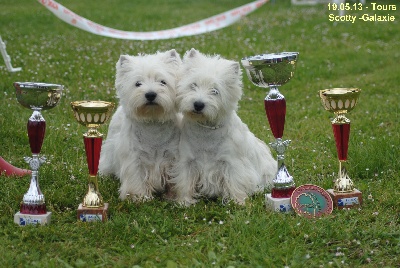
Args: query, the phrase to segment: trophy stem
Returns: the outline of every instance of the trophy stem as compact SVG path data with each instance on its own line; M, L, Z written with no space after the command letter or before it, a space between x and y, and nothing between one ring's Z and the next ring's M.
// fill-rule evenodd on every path
M89 175L88 180L89 180L88 185L88 191L83 200L82 206L89 208L98 208L103 206L104 205L102 197L98 189L98 183L97 176L95 176Z
M335 181L334 186L334 192L341 193L348 193L353 191L354 189L354 185L347 172L347 170L344 166L344 163L347 161L339 161L339 172L338 177Z
M30 186L27 193L23 196L23 201L20 206L20 213L25 214L38 215L45 214L47 213L44 196L41 191L39 185L38 171L33 169L30 184Z
M84 133L84 141L88 167L89 171L89 176L88 191L83 201L83 207L95 208L103 206L103 200L98 188L98 184L97 175L100 156L102 141L102 135L96 137L92 137Z

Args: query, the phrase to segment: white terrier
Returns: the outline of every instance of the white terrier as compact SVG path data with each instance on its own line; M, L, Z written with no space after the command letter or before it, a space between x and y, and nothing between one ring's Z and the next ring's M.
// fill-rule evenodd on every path
M171 181L175 188L177 201L182 204L189 205L196 202L195 198L203 196L210 197L222 196L224 202L232 200L239 204L244 204L246 198L258 191L262 191L265 186L270 186L277 170L277 164L265 143L255 137L237 115L236 110L242 94L242 78L239 63L223 59L218 56L206 56L192 48L185 55L183 61L181 79L178 83L178 89L177 100L179 111L183 113L181 136L179 147L179 159L174 169Z
M144 201L153 198L153 193L161 193L168 190L167 182L171 168L178 156L179 133L176 106L176 91L177 73L182 62L178 53L174 49L163 53L159 52L155 54L134 56L122 55L116 65L116 89L120 104L111 120L108 132L108 136L101 151L99 170L101 174L113 174L121 180L120 191L120 199L130 198L135 201Z

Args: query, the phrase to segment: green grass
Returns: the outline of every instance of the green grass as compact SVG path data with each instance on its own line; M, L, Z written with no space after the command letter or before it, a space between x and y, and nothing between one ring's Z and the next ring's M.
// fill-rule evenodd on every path
M27 168L22 157L30 155L25 123L32 112L17 104L12 83L16 81L32 81L58 83L66 86L60 106L42 113L48 125L42 152L50 160L40 168L40 186L45 195L48 208L53 214L51 225L19 227L12 222L29 184L29 178L16 179L0 176L0 267L291 267L400 267L399 114L400 10L375 12L384 15L389 13L397 17L395 22L379 22L334 23L327 20L329 12L325 5L309 6L292 6L288 0L269 3L230 27L204 35L159 41L132 41L112 39L89 34L64 23L34 0L0 0L0 34L5 42L14 67L23 67L21 72L10 74L0 60L0 155L16 166ZM70 101L85 99L116 101L114 89L115 64L121 54L151 53L174 48L181 54L193 47L204 52L239 61L242 57L266 52L299 51L300 55L294 79L280 88L287 101L287 113L284 138L293 140L286 155L289 170L298 185L309 183L330 189L338 167L330 119L334 116L323 109L318 96L318 90L333 87L357 87L362 89L359 105L347 116L352 122L348 163L350 176L363 193L364 203L362 209L336 210L328 217L311 220L294 215L278 214L265 210L263 195L254 196L246 206L222 205L221 200L213 201L204 200L191 208L182 208L159 199L143 204L121 202L118 198L119 182L109 177L100 177L100 189L106 202L110 203L111 218L108 222L87 224L76 221L76 210L86 191L87 171L82 135L86 130L73 119ZM98 23L123 30L148 31L165 29L193 22L249 2L244 0L104 1L63 1L61 3L73 11ZM254 87L244 75L244 94L238 112L242 119L256 135L267 142L273 141L263 107L266 90ZM348 12L357 15L374 12L365 10ZM107 134L107 124L99 130ZM398 5L398 1L379 1Z

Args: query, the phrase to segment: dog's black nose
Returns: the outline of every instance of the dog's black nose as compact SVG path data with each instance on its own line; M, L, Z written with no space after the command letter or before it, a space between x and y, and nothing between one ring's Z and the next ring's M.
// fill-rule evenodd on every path
M157 93L150 91L152 92L148 92L145 94L145 98L149 101L151 102L154 101L157 95Z
M203 102L197 101L195 102L194 103L194 109L199 112L199 111L204 110L202 109L206 106L205 105Z

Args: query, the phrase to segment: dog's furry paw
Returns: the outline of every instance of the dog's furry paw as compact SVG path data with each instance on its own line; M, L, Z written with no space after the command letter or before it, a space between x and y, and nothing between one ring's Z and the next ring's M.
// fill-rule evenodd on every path
M149 196L145 195L147 196L136 195L126 194L126 197L124 199L130 200L130 201L138 203L150 201L154 199L155 198L151 195Z
M198 201L198 200L188 197L184 197L186 198L178 199L177 202L178 204L185 207L188 207L197 203Z

